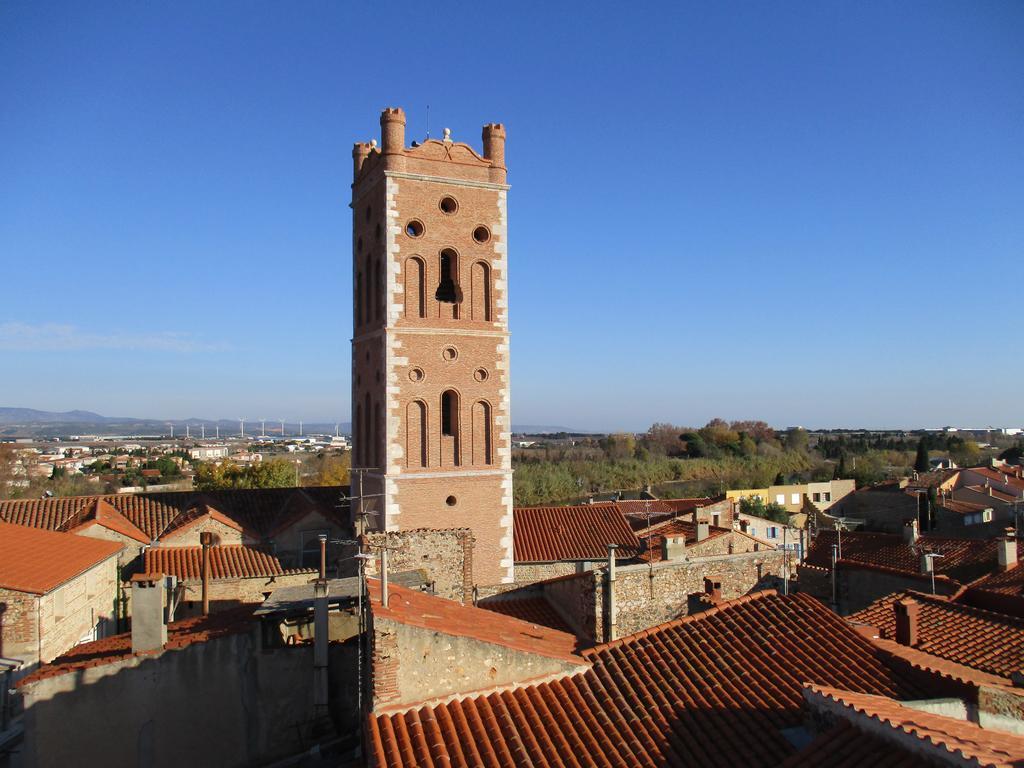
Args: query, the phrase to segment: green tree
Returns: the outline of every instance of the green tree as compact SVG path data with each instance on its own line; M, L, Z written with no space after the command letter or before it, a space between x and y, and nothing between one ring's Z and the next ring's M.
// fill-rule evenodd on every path
M786 433L785 444L786 449L792 451L806 451L808 446L809 436L806 430L798 427L790 430Z
M919 472L926 472L930 470L929 453L923 436L918 443L914 465L914 469Z

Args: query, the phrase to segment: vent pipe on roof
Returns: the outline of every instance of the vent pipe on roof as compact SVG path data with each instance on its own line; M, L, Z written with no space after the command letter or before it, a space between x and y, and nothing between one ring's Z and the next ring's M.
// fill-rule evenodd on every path
M204 616L209 614L209 580L210 576L209 549L213 542L213 536L212 532L206 531L200 532L200 542L202 546L202 613Z

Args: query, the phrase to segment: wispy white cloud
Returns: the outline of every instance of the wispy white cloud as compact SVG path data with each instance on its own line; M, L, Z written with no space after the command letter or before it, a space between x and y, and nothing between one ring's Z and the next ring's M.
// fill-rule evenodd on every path
M20 322L2 322L0 326L0 350L15 351L67 351L97 349L171 352L176 353L188 353L210 351L222 349L223 345L204 342L184 333L167 331L157 332L115 332L109 333L87 331L72 325L51 323L31 324Z

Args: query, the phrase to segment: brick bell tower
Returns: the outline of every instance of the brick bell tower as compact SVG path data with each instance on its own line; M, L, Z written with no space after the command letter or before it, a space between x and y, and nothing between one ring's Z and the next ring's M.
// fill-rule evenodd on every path
M473 579L480 586L513 581L513 537L509 370L505 129L498 123L483 126L482 154L444 132L444 138L405 145L405 113L391 107L380 114L381 142L355 143L352 193L354 321L352 380L353 434L353 495L358 492L358 470L362 470L363 499L353 511L366 511L367 529L397 531L425 528L470 528L474 534Z

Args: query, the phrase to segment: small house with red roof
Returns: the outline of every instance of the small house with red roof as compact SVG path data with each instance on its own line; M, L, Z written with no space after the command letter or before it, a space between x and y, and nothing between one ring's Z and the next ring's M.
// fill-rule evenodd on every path
M40 664L48 662L80 643L90 641L115 631L115 605L118 595L117 558L123 546L118 542L101 540L79 535L41 530L0 522L0 657L21 661L20 674L30 671Z

